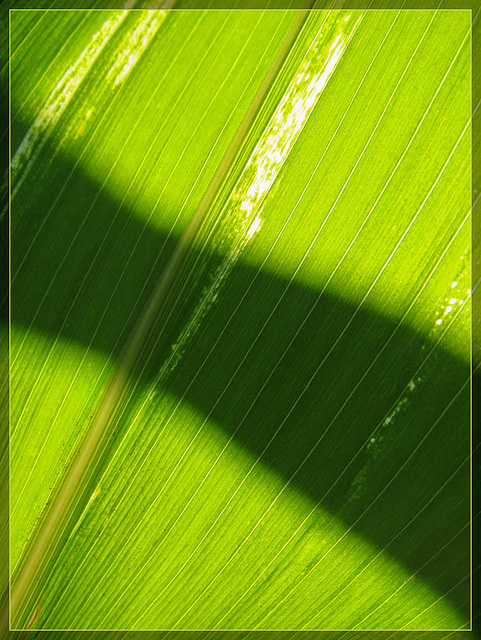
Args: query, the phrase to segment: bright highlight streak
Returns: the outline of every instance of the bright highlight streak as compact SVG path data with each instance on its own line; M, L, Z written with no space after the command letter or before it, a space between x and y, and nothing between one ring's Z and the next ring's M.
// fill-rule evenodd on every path
M11 162L12 198L17 192L34 161L47 141L49 136L88 73L113 34L121 24L127 15L127 11L121 11L110 17L94 35L87 46L75 62L69 67L53 90L23 139Z
M349 23L351 16L347 15L342 21L336 18L333 23L324 25L323 30L317 33L298 69L251 156L230 201L227 205L239 208L241 219L248 221L244 228L248 227L253 215L257 213L266 195L272 186L340 60L354 31L355 23ZM331 37L326 41L326 30Z
M116 86L123 82L133 69L149 44L167 15L166 11L160 10L155 10L151 11L145 11L146 16L142 18L135 28L129 32L122 44L122 48L118 53L115 61L108 74L107 79L110 80L115 76L113 81Z

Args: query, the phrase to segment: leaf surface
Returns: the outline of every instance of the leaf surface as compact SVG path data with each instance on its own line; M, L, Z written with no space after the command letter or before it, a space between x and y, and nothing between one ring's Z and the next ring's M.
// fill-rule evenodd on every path
M52 541L52 549L15 622L16 628L79 629L456 629L469 627L470 153L470 13L461 11L311 11L203 224L112 417L108 435L88 477L79 486L72 512ZM296 17L290 11L22 12L12 14L12 253L11 568L14 585L50 504L104 397L111 373L121 366L124 345L173 254L201 198Z

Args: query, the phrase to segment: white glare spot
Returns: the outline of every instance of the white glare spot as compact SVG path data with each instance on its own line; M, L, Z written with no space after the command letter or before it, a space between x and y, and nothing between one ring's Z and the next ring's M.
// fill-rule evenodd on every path
M247 233L247 235L248 239L252 238L253 235L260 229L262 222L261 217L257 216L252 223Z
M446 315L450 312L451 312L453 307L452 306L448 306L447 308L446 306L445 315Z
M457 286L458 285L458 281L454 281L451 286L453 288Z
M438 319L437 321L436 319L436 324L439 325L443 324L442 323L442 319Z
M457 299L456 298L452 298L449 300L449 304L451 305L456 303L457 301Z

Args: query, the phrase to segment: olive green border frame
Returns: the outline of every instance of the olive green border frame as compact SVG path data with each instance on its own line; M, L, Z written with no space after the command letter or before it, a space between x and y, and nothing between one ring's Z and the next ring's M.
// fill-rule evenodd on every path
M126 631L9 631L7 620L0 619L0 638L41 638L47 640L59 640L67 635L74 640L106 640L135 638L135 640L201 640L211 634L226 640L274 640L308 640L345 640L418 640L460 640L472 635L474 640L481 640L481 545L476 543L481 537L481 375L472 375L472 538L474 542L472 550L472 629L464 631L299 631ZM481 274L481 142L481 82L481 0L376 0L321 0L315 7L321 9L471 9L472 26L472 283L472 370L481 362ZM8 26L10 9L124 9L123 0L6 0L0 1L0 110L2 126L0 133L1 146L0 161L0 213L8 207L8 190L4 180L8 173L9 152L8 143L9 110L8 99ZM0 320L3 330L0 334L0 382L8 375L9 271L9 228L8 216L0 217ZM8 567L8 529L8 490L3 486L8 480L8 468L0 471L0 606L8 597L8 573L1 568ZM305 0L242 0L242 9L291 9L305 8ZM0 454L8 447L8 407L2 407L0 422ZM208 0L177 0L176 9L206 9ZM216 9L233 9L234 0L217 0ZM149 8L149 0L141 0L139 8Z

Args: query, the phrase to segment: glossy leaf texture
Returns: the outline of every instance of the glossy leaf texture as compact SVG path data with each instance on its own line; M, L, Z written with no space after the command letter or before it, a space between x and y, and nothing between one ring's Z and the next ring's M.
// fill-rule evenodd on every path
M469 11L343 11L310 11L197 236L112 417L108 435L86 480L79 483L73 508L52 539L52 549L13 626L18 629L464 629L470 626L470 406L471 15ZM128 340L232 139L297 16L298 11L171 11L13 11L11 17L12 158L11 163L11 340L10 569L14 585L47 512L93 420Z

